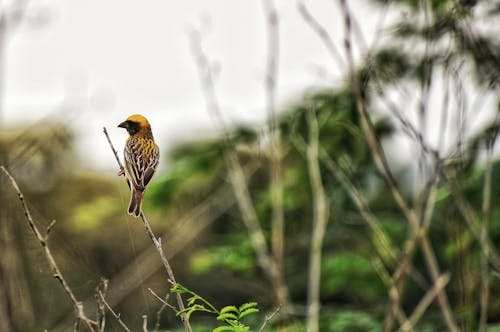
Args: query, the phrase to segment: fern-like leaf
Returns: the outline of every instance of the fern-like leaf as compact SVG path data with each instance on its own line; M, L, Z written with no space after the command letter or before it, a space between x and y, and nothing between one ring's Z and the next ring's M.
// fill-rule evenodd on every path
M246 326L240 325L236 325L238 326L220 326L214 329L213 332L222 332L226 331L235 332L249 332L250 330L250 328Z
M229 312L225 312L227 313L220 313L222 314L218 315L217 320L222 321L231 320L238 321L238 317L235 313Z
M257 306L258 304L255 302L247 302L249 303L245 303L241 305L240 304L239 311L240 312L242 312L249 308L252 308Z
M254 313L258 312L260 311L256 308L249 308L241 312L240 313L238 318L240 319L246 316Z
M230 312L238 313L239 311L236 306L225 306L227 307L223 307L220 311L221 315L222 314Z

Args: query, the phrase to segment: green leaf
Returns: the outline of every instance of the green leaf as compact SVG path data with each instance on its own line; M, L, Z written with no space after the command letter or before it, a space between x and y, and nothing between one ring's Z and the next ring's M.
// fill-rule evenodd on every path
M260 309L254 308L249 308L245 310L241 312L240 311L239 318L240 319L250 314L252 314L260 311L258 310Z
M186 315L186 320L189 320L192 313L193 313L197 311L201 311L206 312L213 313L213 311L208 309L204 306L199 304L195 304L195 305L189 308L188 309Z
M249 308L252 308L257 306L259 304L256 302L250 302L246 303L245 303L241 305L240 304L239 311L240 312L242 312Z
M213 328L213 332L222 332L227 331L238 332L242 332L245 331L240 328L241 327L227 326L220 326L214 329Z
M238 313L238 309L234 306L225 306L227 307L223 307L220 311L221 314L225 313L232 312Z
M217 318L217 320L222 321L229 320L233 320L238 321L238 317L235 313L229 312L225 312L227 313L221 313Z

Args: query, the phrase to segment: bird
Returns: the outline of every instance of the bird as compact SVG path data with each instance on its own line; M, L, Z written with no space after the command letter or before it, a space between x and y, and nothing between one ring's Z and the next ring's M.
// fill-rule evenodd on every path
M131 190L131 196L128 210L128 214L136 217L140 217L143 198L146 187L155 173L157 167L159 163L160 154L158 145L155 143L150 125L147 119L143 115L137 114L133 114L117 126L127 130L129 136L126 141L124 151L125 168L118 173L118 175L125 175L128 184Z

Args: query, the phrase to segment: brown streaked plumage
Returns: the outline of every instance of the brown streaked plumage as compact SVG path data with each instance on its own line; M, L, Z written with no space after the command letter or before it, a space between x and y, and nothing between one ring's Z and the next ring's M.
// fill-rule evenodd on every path
M154 140L149 122L143 115L135 114L130 116L118 126L126 129L130 136L127 139L124 150L125 168L124 174L131 190L131 197L128 212L131 215L138 217L141 212L142 201L146 187L154 174L159 161L159 149Z

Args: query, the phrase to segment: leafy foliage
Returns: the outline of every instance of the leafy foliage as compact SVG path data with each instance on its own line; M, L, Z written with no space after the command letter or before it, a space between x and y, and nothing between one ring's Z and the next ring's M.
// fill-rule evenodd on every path
M185 309L177 313L177 315L181 315L182 313L186 313L186 318L188 321L194 312L205 312L215 314L217 320L225 323L225 325L214 328L212 332L221 332L225 331L240 332L249 332L251 327L240 321L246 316L260 312L256 307L258 303L252 302L244 303L238 307L234 306L226 306L219 310L218 310L209 302L199 295L180 284L176 284L171 290L171 292L179 294L186 294L190 295L187 301L187 305Z

